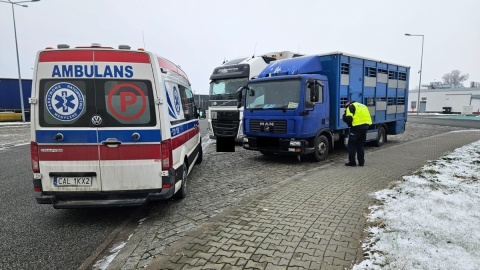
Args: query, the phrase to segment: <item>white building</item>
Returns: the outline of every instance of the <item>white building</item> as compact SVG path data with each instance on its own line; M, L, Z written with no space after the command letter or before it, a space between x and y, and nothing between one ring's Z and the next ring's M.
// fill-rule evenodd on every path
M420 99L419 112L455 113L456 114L480 114L480 87L476 87L474 88L460 88L438 89L421 89L419 94L418 90L409 90L408 100L410 112L417 112L417 100Z

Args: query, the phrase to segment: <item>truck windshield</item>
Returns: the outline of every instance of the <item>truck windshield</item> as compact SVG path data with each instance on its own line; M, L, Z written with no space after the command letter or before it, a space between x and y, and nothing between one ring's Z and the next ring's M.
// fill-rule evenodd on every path
M247 86L249 87L246 97L246 109L295 109L298 107L300 96L301 80L279 80L277 81L270 81L255 83L251 83Z
M248 81L248 80L247 76L243 78L227 79L215 80L210 83L210 94L211 96L218 95L234 95L240 87L242 87L246 85ZM232 98L236 98L236 95L235 97Z

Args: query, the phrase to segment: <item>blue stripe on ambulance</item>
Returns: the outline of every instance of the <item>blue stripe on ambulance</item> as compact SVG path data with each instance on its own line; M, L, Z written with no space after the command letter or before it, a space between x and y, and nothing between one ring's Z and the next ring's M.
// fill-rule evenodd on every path
M42 143L47 143L51 144L56 143L89 143L93 144L97 143L97 136L96 129L88 130L63 130L59 129L57 130L36 130L36 142L41 144ZM54 136L59 133L63 134L64 139L60 141L54 139Z
M172 137L176 136L189 130L199 125L198 119L194 121L191 121L184 124L178 125L171 128L170 131Z
M109 138L115 138L122 142L134 142L143 143L147 142L152 143L161 143L161 134L159 130L147 130L139 129L127 130L123 129L119 130L105 130L99 129L98 132L100 142L107 140ZM138 140L134 140L132 136L135 133L139 133L140 137Z
M74 143L97 144L97 129L87 130L66 130L58 129L56 130L36 130L36 139L37 143L46 143L50 144L59 143ZM161 135L159 130L148 130L136 129L128 130L123 129L119 130L98 130L99 141L103 141L109 138L115 138L122 142L155 142L157 143L161 141ZM64 139L60 141L55 140L54 136L59 133L63 134ZM140 140L133 140L132 135L136 132L140 134Z
M58 129L54 130L36 130L36 139L37 143L47 143L51 144L58 143L86 143L93 144L97 143L97 138L96 129L86 130L67 130ZM159 130L149 130L135 129L127 130L123 129L117 130L99 130L98 133L100 142L110 138L115 138L122 142L161 142L162 139ZM187 123L179 124L169 129L172 137L179 135L199 125L198 119ZM55 140L54 136L59 133L63 134L64 139L60 141ZM136 132L140 134L140 139L136 141L131 136Z

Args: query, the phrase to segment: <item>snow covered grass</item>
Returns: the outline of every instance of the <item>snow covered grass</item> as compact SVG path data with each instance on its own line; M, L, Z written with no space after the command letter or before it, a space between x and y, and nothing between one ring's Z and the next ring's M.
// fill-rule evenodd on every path
M392 184L391 188L377 192L373 195L378 199L378 204L370 207L370 212L368 216L369 228L367 229L368 237L363 243L366 259L353 267L354 270L373 269L480 269L480 140L458 149L436 161L429 163L413 175L403 177L403 180Z

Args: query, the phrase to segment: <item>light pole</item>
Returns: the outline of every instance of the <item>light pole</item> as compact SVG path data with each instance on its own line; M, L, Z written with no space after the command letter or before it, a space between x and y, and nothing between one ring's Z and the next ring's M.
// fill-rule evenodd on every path
M421 59L420 72L419 70L420 75L419 84L418 94L417 103L417 116L418 116L420 108L420 93L421 85L422 71L423 55L424 39L424 35L415 34L411 34L407 33L404 35L409 36L421 36L422 38L422 46Z
M20 64L18 46L15 17L14 9L14 5L16 5L22 7L28 7L28 5L20 5L20 3L33 2L37 2L41 0L18 1L14 1L8 0L6 1L0 0L0 2L7 3L11 4L12 8L13 19L14 31L15 39L16 51L17 63L19 82L20 97L22 116L22 121L25 122L25 114L23 96L22 82L21 77Z

